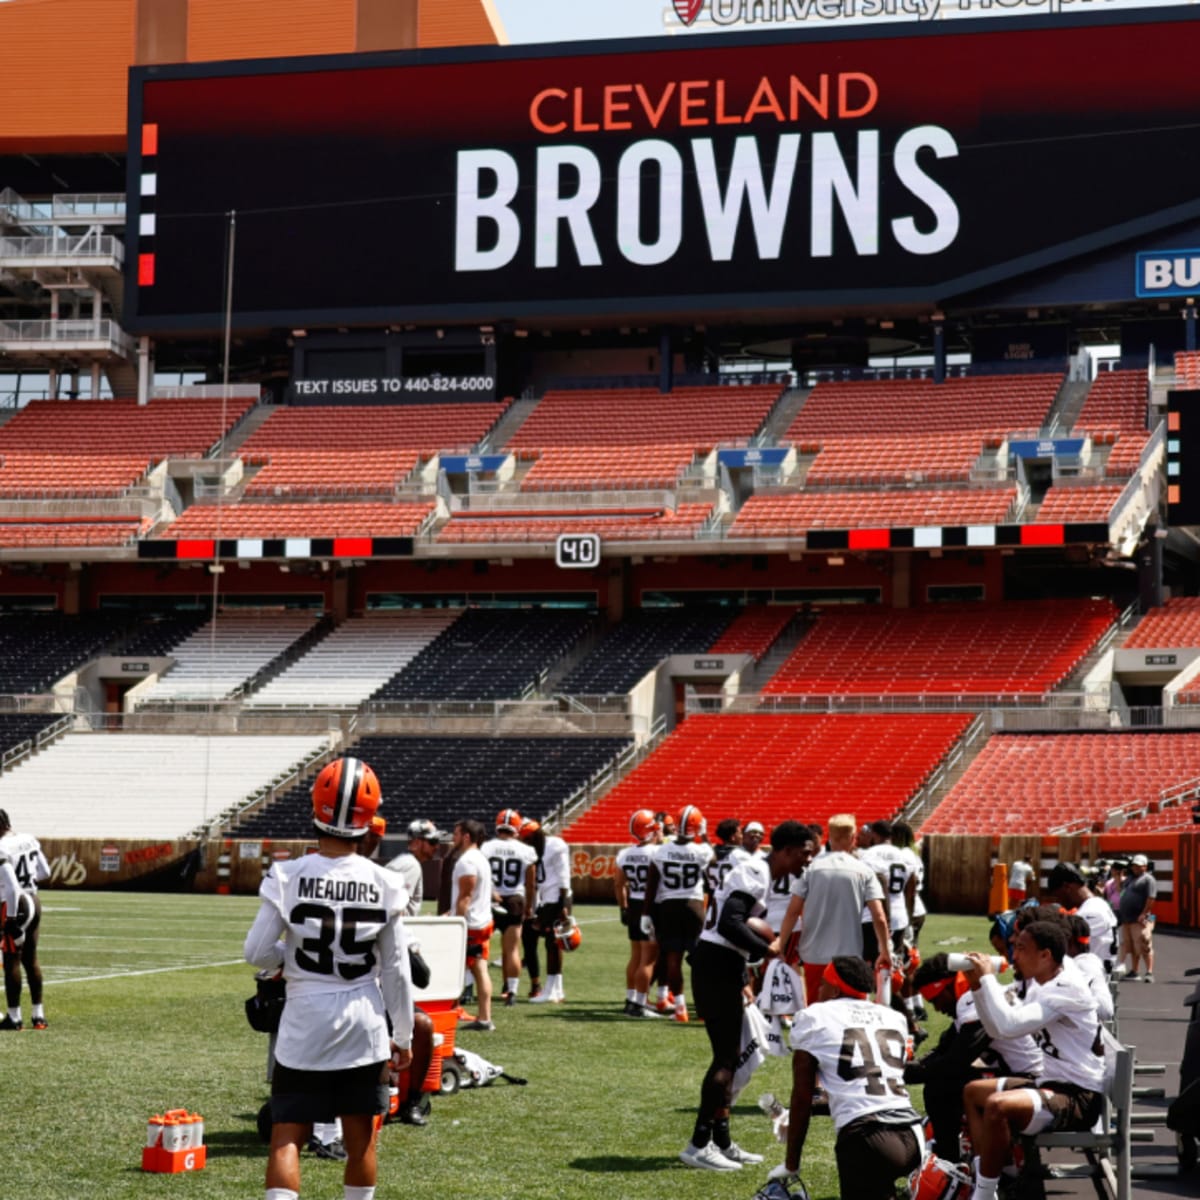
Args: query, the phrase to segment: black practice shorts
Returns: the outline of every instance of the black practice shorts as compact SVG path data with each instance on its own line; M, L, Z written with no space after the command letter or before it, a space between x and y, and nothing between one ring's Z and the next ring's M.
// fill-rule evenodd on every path
M389 1063L385 1062L341 1070L321 1071L293 1069L279 1063L275 1064L271 1084L271 1113L273 1123L295 1123L332 1122L335 1117L355 1115L383 1115L389 1110Z
M1036 1082L1023 1077L1011 1076L1005 1078L1003 1090L1031 1089L1039 1092L1046 1109L1052 1114L1053 1120L1051 1124L1038 1132L1076 1132L1090 1130L1102 1114L1104 1094L1083 1089L1071 1083L1050 1081Z
M502 933L509 928L518 927L523 923L525 916L525 896L521 894L499 897L499 908L504 911L494 910L496 929Z
M641 919L643 907L643 897L631 897L629 906L626 910L626 924L628 940L632 943L644 943L653 940L641 931Z
M663 950L683 952L691 950L696 944L703 925L704 907L702 901L677 900L664 900L658 906L658 913L655 923L656 939Z
M690 956L692 1000L697 1014L703 1021L712 1048L714 1065L729 1071L731 1079L740 1050L745 1005L743 991L746 980L746 960L735 950L707 941L700 941Z
M839 1187L842 1200L893 1200L895 1179L910 1174L921 1161L921 1145L912 1126L885 1123L867 1116L850 1122L838 1133L835 1148L839 1177Z

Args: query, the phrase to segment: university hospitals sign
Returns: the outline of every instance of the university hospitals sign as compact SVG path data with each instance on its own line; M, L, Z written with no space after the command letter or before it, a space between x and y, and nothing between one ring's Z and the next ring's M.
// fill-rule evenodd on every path
M984 18L1061 18L1083 13L1180 7L1180 0L604 0L482 0L500 44L583 41L627 37L640 38L777 28L795 30L854 26L872 28L905 23L962 22Z

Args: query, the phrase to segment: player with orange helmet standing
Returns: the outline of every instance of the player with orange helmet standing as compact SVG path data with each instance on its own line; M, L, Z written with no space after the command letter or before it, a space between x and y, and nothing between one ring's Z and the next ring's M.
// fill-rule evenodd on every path
M620 910L622 924L626 926L630 945L630 955L626 970L626 995L624 1015L637 1018L657 1017L657 1013L647 1007L647 994L658 950L657 943L641 929L640 917L650 866L653 861L659 830L654 813L648 809L639 809L630 817L629 830L634 842L617 853L614 877L615 896Z
M565 998L563 986L563 945L556 930L565 923L571 912L572 899L569 848L561 837L547 834L537 821L527 821L522 824L519 836L538 853L536 906L533 920L526 923L523 939L525 962L531 977L530 1003L562 1003ZM544 990L540 984L539 942L545 942L547 974Z
M348 1194L373 1195L377 1172L373 1122L387 1107L380 1104L380 1081L389 1059L400 1069L411 1061L413 999L403 917L408 897L399 877L355 852L381 803L380 784L370 766L355 757L342 757L323 767L313 786L313 822L318 838L318 853L274 863L260 887L261 908L245 940L245 959L260 970L282 967L288 995L277 1036L271 1098L272 1132L266 1175L267 1196L274 1200L292 1200L300 1191L300 1149L310 1138L313 1123L341 1118L346 1155L345 1180Z
M533 848L520 840L518 834L523 819L517 809L505 808L497 815L494 837L483 843L479 850L488 861L491 872L493 896L504 913L497 915L496 924L502 935L502 964L504 979L504 1002L507 1007L515 1004L519 986L521 965L520 942L522 925L527 915L532 914L535 900L537 854Z
M694 946L701 930L705 908L705 869L715 854L706 837L706 823L700 808L687 804L679 815L676 838L658 848L649 872L639 927L648 935L654 933L666 958L666 985L675 996L673 1020L686 1024L688 1016L683 977L683 958ZM652 906L658 904L657 927L651 915Z

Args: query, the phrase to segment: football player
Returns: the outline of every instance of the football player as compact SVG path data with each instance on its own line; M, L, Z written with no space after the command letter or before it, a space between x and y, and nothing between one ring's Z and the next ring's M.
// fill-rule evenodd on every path
M368 764L347 756L330 762L318 775L313 785L313 819L318 845L317 853L273 864L260 888L261 907L245 941L245 959L260 970L282 967L288 993L277 1036L271 1096L272 1133L266 1175L266 1200L296 1200L300 1187L300 1149L311 1136L313 1123L341 1117L346 1155L344 1182L347 1198L373 1200L377 1172L373 1119L387 1111L389 1057L397 1070L411 1064L413 1009L409 962L402 920L408 896L397 876L355 852L382 800L378 780Z
M3 958L7 1014L0 1022L0 1030L20 1030L22 1026L21 994L23 968L30 992L32 1029L45 1031L48 1027L43 1004L43 977L38 958L38 948L42 910L38 887L50 874L48 863L36 836L14 832L7 813L0 808L0 853L9 861L22 891L28 899L29 913L22 943L4 949Z
M860 860L870 866L879 879L885 897L892 952L897 955L901 952L906 930L909 926L915 898L917 879L914 857L892 843L893 827L890 821L878 820L870 824L870 845L860 851ZM862 914L863 928L863 956L870 962L878 955L877 938L869 911L865 907Z
M654 936L666 958L666 986L674 996L673 1020L684 1024L689 1020L684 987L683 956L692 950L700 933L705 913L705 870L715 855L707 841L705 817L695 805L686 805L679 815L677 838L660 846L651 865L643 900L640 927L647 936ZM650 912L654 905L658 905L657 926Z
M1097 1004L1082 973L1064 968L1068 938L1063 922L1034 921L1021 930L1014 941L1013 964L1025 984L1024 1002L1010 1007L999 984L990 955L969 954L973 967L967 973L982 1024L993 1038L1032 1034L1043 1051L1043 1075L1035 1081L1022 1077L973 1082L964 1089L964 1100L972 1144L976 1151L974 1200L995 1200L1001 1170L1009 1158L1013 1132L1035 1134L1045 1130L1074 1131L1089 1129L1099 1117L1103 1101L1104 1058Z
M472 819L463 819L456 822L453 829L453 844L458 853L452 876L453 915L463 917L467 925L466 965L475 983L478 1005L477 1018L462 1024L464 1030L491 1032L495 1027L491 1017L492 987L488 970L491 937L494 930L492 910L492 869L478 847L485 837L486 831L482 822Z
M569 847L561 837L546 834L537 821L531 821L523 824L521 836L538 852L536 875L537 886L535 918L530 925L531 939L525 939L525 953L532 980L530 1003L562 1003L565 999L563 984L563 950L554 928L570 916L572 901ZM547 974L544 988L537 987L538 973L538 940L545 942L547 962Z
M909 1046L906 1019L891 1007L871 1002L872 970L859 956L836 956L825 966L815 1002L797 1015L789 1039L793 1052L793 1080L785 1162L770 1173L785 1183L799 1175L818 1073L825 1091L836 1132L835 1151L842 1200L893 1200L895 1179L917 1168L924 1150L921 1116L913 1109L902 1078Z
M616 857L614 879L614 891L622 924L626 927L630 945L630 954L626 969L626 996L624 1010L626 1016L637 1018L657 1017L658 1013L647 1007L647 994L658 951L657 943L641 929L640 917L650 865L653 860L659 830L653 811L641 808L630 816L629 829L634 844L619 851Z
M956 1162L960 1154L960 1136L964 1117L963 1090L966 1084L980 1078L1017 1075L1036 1078L1042 1071L1042 1053L1028 1033L1015 1038L992 1038L982 1026L966 974L949 970L945 953L936 955L917 969L914 982L921 995L939 1012L951 1018L952 1024L945 1030L934 1049L905 1068L905 1083L924 1085L923 1101L933 1126L934 1140L940 1157ZM1018 1002L1019 982L1005 989L1010 1004Z
M537 852L519 839L518 834L522 819L517 809L506 808L497 815L494 836L479 847L490 866L493 895L499 907L496 923L502 935L502 964L504 979L503 1001L507 1007L515 1004L519 988L521 965L521 929L527 913L533 913L536 887Z
M771 943L764 923L757 931L747 921L764 913L772 876L795 872L810 838L806 827L795 821L783 821L772 832L772 851L769 859L747 857L736 863L710 906L691 961L696 1011L704 1022L713 1055L701 1085L700 1104L690 1143L679 1156L688 1166L717 1171L737 1170L762 1161L761 1156L743 1151L731 1138L729 1120L733 1082L741 1045L747 962L767 958ZM679 827L686 828L686 808Z

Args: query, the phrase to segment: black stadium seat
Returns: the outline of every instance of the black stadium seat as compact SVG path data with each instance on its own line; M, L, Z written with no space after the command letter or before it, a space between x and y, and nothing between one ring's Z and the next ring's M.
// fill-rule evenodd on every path
M402 833L412 819L426 816L448 829L459 818L476 817L490 824L497 810L513 806L526 816L542 820L630 744L630 739L615 737L416 737L373 735L360 739L349 752L369 763L380 778L384 814L392 832ZM236 837L282 839L311 838L310 777L238 826L232 833Z

